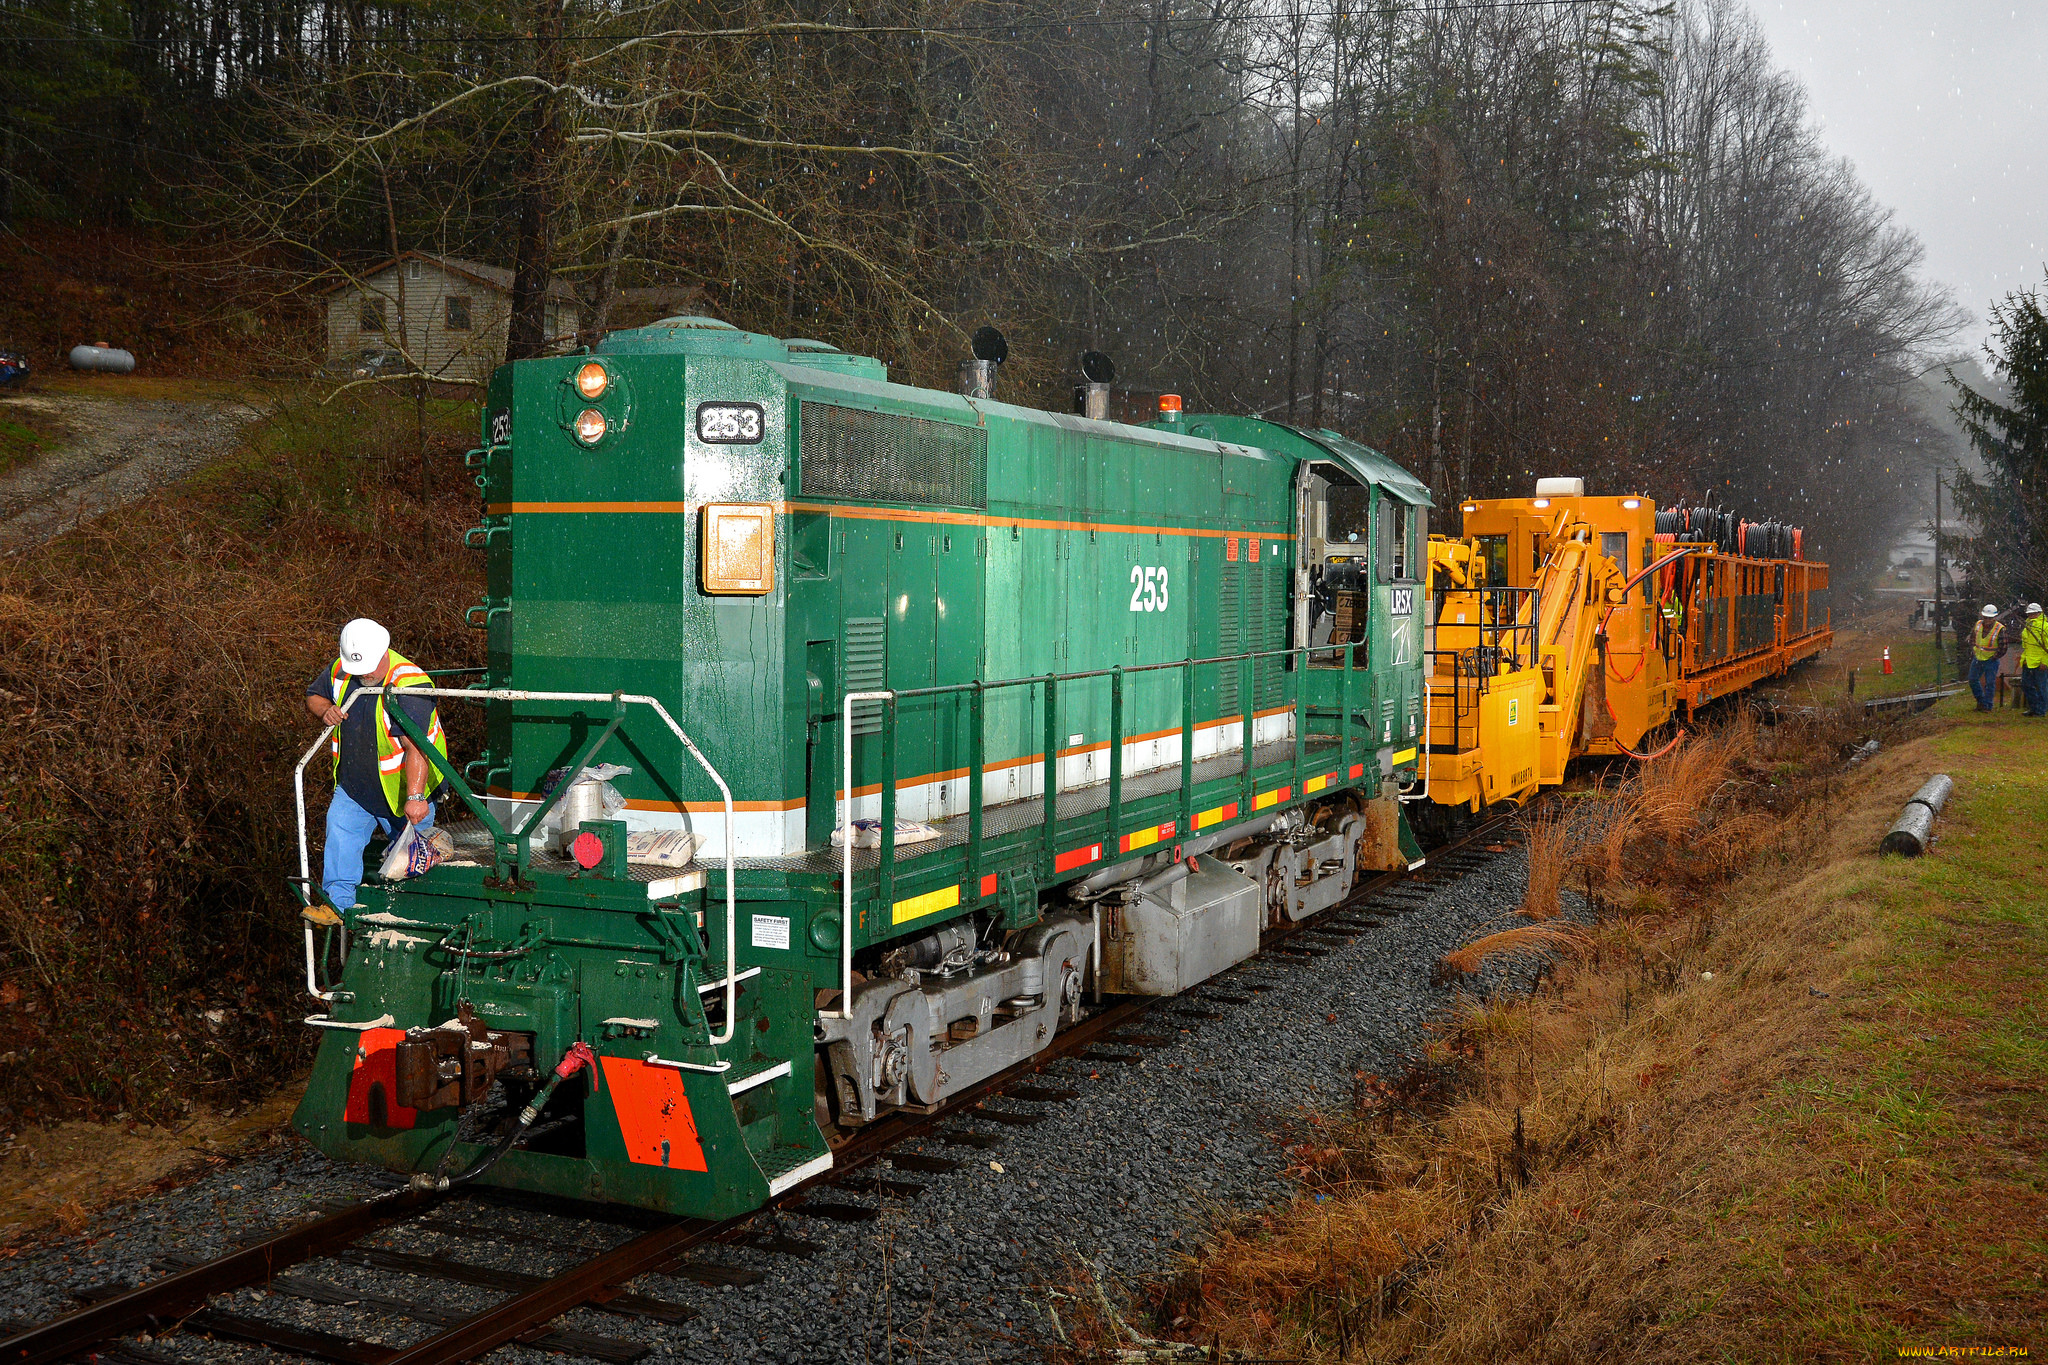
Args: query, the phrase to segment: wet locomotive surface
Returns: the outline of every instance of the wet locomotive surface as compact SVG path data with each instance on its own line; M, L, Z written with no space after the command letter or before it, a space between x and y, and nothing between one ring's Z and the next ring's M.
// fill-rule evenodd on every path
M1452 997L1430 979L1438 957L1488 928L1505 927L1524 885L1518 850L1433 887L1399 883L1282 950L1268 950L1074 1056L1056 1060L971 1112L789 1207L756 1216L750 1230L781 1235L778 1251L718 1243L692 1252L674 1272L639 1276L635 1312L579 1310L552 1323L555 1341L502 1348L500 1358L647 1357L770 1362L1033 1360L1047 1332L1040 1286L1065 1282L1079 1263L1115 1280L1169 1273L1216 1219L1286 1198L1282 1138L1303 1111L1347 1106L1356 1072L1393 1076ZM652 1218L627 1211L603 1222L462 1197L367 1238L348 1254L295 1265L269 1292L253 1288L215 1298L209 1312L255 1316L387 1347L406 1345L498 1300L516 1276L554 1273L626 1239ZM53 1318L112 1284L134 1284L274 1227L388 1187L379 1174L324 1159L295 1144L108 1213L89 1234L25 1251L9 1265L10 1315L25 1322ZM273 1357L268 1349L195 1333L189 1330L145 1344L132 1337L112 1354L207 1362ZM1530 970L1491 963L1462 988L1480 994L1527 980ZM495 1286L447 1278L466 1267L507 1280Z

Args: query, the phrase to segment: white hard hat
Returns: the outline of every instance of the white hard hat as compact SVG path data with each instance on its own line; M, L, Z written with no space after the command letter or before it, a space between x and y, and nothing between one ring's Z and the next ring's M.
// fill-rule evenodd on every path
M390 643L389 632L378 623L367 618L357 618L344 625L339 636L340 660L345 673L358 676L372 673L381 665Z
M1980 617L1989 618L1996 617L1999 613L1997 608L1994 604L1986 603L1980 613Z
M2038 602L2030 602L2025 610L2028 615L2036 615L2041 614L2043 609Z

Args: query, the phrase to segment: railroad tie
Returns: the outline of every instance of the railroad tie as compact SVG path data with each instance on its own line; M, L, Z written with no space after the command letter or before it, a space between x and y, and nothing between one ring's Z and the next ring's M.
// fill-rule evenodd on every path
M872 1206L847 1204L838 1202L806 1200L800 1203L783 1207L785 1212L846 1223L875 1221L880 1215L880 1209Z
M1072 1090L1047 1088L1028 1085L1013 1085L1000 1092L1006 1097L1026 1102L1063 1103L1078 1098L1079 1092Z
M768 1253L786 1255L808 1260L819 1254L824 1248L819 1244L776 1232L759 1230L743 1225L716 1236L714 1240L720 1243Z
M1012 1126L1032 1126L1044 1121L1047 1115L1040 1113L1030 1113L1018 1111L995 1110L977 1106L964 1117L984 1119Z
M1146 1049L1156 1049L1170 1046L1177 1042L1178 1038L1151 1034L1120 1033L1106 1037L1103 1041L1107 1044L1117 1046L1130 1046Z
M331 1306L356 1307L385 1316L402 1317L440 1327L460 1326L471 1314L437 1305L425 1304L305 1276L285 1275L269 1283L272 1291L309 1302ZM612 1365L629 1365L647 1355L651 1348L644 1343L577 1330L541 1328L521 1339L522 1343L558 1353L583 1356L605 1361Z
M886 1158L895 1169L917 1173L942 1174L950 1172L965 1164L962 1160L915 1153L900 1153L890 1152ZM1071 1096L1074 1092L1057 1092Z
M907 1199L919 1197L929 1188L925 1183L889 1179L882 1176L862 1172L847 1175L830 1182L836 1187L859 1193Z
M1135 1065L1143 1060L1143 1053L1117 1053L1101 1051L1094 1048L1089 1048L1077 1054L1078 1058L1085 1061L1108 1062L1125 1065Z
M1001 1145L1004 1139L1001 1135L977 1132L972 1130L960 1128L950 1128L940 1131L937 1135L938 1139L946 1145L971 1147L982 1150L992 1149Z
M293 1355L309 1356L346 1365L379 1365L397 1353L398 1348L362 1339L204 1307L183 1319L180 1326L187 1332L251 1342Z
M423 1256L377 1247L349 1247L333 1253L334 1259L360 1266L451 1281L511 1293L525 1292L548 1283L550 1277L470 1264L440 1256ZM696 1310L683 1305L627 1291L593 1304L605 1311L673 1323L685 1323L697 1316Z

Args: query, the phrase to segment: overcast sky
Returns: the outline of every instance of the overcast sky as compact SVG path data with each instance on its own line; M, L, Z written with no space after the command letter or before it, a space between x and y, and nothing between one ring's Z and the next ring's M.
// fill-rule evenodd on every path
M1985 337L1990 303L2018 287L2042 283L2048 250L2048 0L1750 0L1773 45L1779 63L1802 77L1829 146L1852 160L1865 183L1926 245L1925 273L1948 286L1976 320L1964 340L1974 349Z

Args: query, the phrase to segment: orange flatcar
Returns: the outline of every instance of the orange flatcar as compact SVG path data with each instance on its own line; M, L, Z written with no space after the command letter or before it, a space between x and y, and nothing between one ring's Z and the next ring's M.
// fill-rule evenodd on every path
M1802 532L1772 523L1746 523L1715 509L1665 509L1640 496L1588 497L1578 479L1546 479L1531 498L1466 501L1461 538L1432 537L1426 793L1437 804L1475 809L1500 801L1521 802L1542 787L1560 782L1571 759L1585 754L1643 757L1646 741L1677 718L1784 672L1832 645L1827 565L1805 559Z

